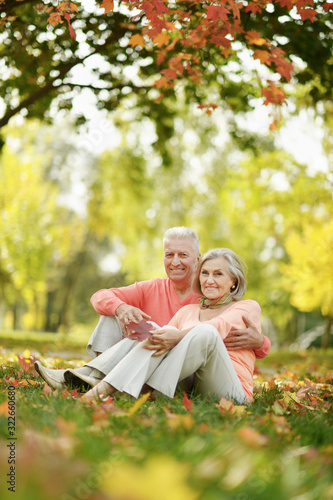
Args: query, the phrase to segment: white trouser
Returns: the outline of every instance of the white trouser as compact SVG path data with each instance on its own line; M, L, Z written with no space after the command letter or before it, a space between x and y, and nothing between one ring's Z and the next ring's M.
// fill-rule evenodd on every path
M87 346L87 350L93 359L97 356L97 353L103 353L118 343L125 338L121 326L119 319L115 316L107 316L101 315L99 321L94 330L88 342ZM152 321L147 321L156 328L161 328L158 324Z
M124 338L124 334L123 334L119 319L115 316L107 316L101 315L99 321L90 338L88 342L87 349L89 356L96 357L97 353L103 352L116 344Z
M220 397L232 398L239 403L247 402L244 391L219 333L215 327L205 324L199 324L186 334L184 338L171 350L162 356L152 357L153 352L144 348L144 343L127 339L123 340L86 365L98 370L106 375L104 380L121 392L125 392L137 398L142 388L145 383L169 397L173 397L178 383L190 375L194 373L196 389L199 394L211 394Z

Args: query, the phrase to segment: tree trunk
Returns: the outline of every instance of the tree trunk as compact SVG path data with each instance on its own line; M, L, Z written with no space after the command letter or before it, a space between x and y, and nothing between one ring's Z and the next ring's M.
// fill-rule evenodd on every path
M323 349L327 349L329 347L330 339L331 328L333 324L333 317L330 317L330 315L327 319L325 330L322 336L321 342L321 346Z
M69 310L71 302L73 295L73 291L77 281L78 277L83 265L86 255L86 250L80 251L75 258L75 262L69 267L67 275L65 279L64 288L64 294L61 308L60 312L59 317L58 327L62 326L67 333L69 326Z

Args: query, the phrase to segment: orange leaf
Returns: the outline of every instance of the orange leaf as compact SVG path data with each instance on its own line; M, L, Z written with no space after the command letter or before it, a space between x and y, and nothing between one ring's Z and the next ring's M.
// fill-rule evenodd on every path
M185 408L190 412L192 411L193 407L193 401L190 400L187 395L185 391L183 391L184 398L183 396L182 402Z
M252 2L251 2L246 6L245 11L246 12L250 12L254 14L257 13L255 12L261 13L262 11L261 7L256 3Z
M267 43L266 40L261 37L258 32L254 31L250 31L244 36L250 41L248 42L252 45L256 45L261 46Z
M57 13L51 13L47 21L48 23L49 24L55 27L58 24L63 22L63 20L61 14Z
M264 105L268 105L270 103L278 105L281 105L285 100L286 96L283 90L282 89L277 87L273 84L271 84L268 88L264 89L262 89L262 93L265 98Z
M0 415L3 415L7 417L8 415L8 402L6 401L0 405Z
M259 59L261 64L271 65L270 57L271 57L270 53L267 51L258 49L254 51L253 59Z
M169 87L169 83L166 78L162 77L154 83L153 86L156 86L158 88L167 88Z
M170 68L168 68L160 72L168 79L176 79L177 77L177 73L174 69Z
M133 34L129 40L128 44L132 46L133 48L137 46L138 45L142 47L143 49L144 45L144 38L139 34L135 34L134 36Z
M108 12L113 11L114 7L114 1L112 0L103 0L103 1L100 7L105 9L105 13L110 13Z
M228 411L230 411L233 407L234 406L232 402L223 397L220 400L219 405L221 410L222 409Z
M247 426L244 426L237 431L238 436L245 442L248 446L256 448L264 446L268 443L268 437L262 434L257 430Z
M160 52L158 55L157 60L157 64L159 65L163 63L165 59L165 57L164 53Z
M169 37L167 33L166 32L162 32L157 35L157 36L153 38L153 42L159 47L166 45L169 43Z

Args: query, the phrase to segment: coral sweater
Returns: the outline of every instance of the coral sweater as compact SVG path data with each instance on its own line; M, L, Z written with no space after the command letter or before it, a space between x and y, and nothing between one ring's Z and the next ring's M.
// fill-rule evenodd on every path
M201 323L213 325L219 332L223 340L227 336L232 327L237 329L241 329L245 327L242 317L243 314L247 315L259 331L261 331L261 324L260 320L261 314L261 310L259 304L252 300L244 300L232 303L230 307L217 316L207 321L200 321L200 310L199 305L188 305L179 310L168 324L181 330L191 328ZM253 401L253 374L255 362L255 355L253 349L246 349L242 350L228 350L230 358L244 390L248 402Z
M191 304L198 304L198 294L193 292L183 300L180 300L175 291L172 282L169 278L156 278L148 281L137 282L132 285L124 287L98 290L91 298L91 303L98 314L105 315L115 315L116 310L121 304L125 303L139 308L151 317L151 320L160 325L167 325L171 319L183 306ZM268 355L270 348L270 340L264 336L264 342L261 348L254 351L257 358L263 358ZM242 329L245 325L242 323Z

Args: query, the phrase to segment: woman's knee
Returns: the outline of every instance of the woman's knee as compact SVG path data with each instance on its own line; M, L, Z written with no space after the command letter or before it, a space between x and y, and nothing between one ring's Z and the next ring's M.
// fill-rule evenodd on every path
M191 337L191 341L202 344L203 343L207 345L213 345L222 340L218 331L214 326L207 324L201 324L203 325L198 325L191 330L188 335Z

